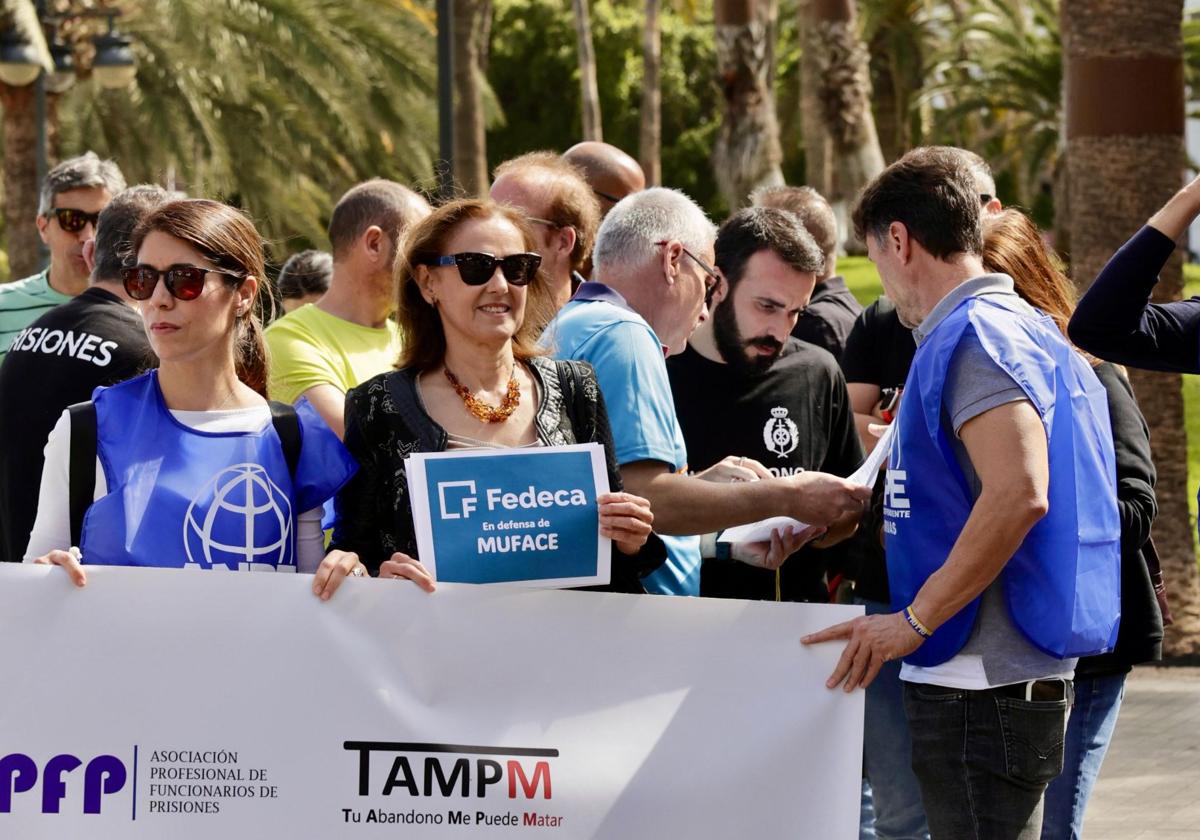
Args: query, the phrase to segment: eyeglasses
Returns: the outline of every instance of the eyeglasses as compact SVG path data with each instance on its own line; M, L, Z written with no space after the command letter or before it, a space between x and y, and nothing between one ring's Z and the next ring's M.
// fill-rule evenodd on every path
M565 226L543 218L527 216L527 221L537 224L556 229L560 228Z
M66 232L75 233L80 231L89 223L95 227L99 216L99 212L91 213L82 210L71 208L52 208L47 212L47 216L54 215L60 227Z
M695 262L700 269L707 275L705 282L705 305L711 307L712 299L719 284L720 276L716 270L698 257L688 249L680 244L681 249L685 255ZM666 246L670 242L665 240L656 242L655 245L660 246Z
M223 270L205 268L189 265L174 265L163 271L144 265L122 268L121 274L125 290L130 297L140 301L150 299L161 276L169 293L177 299L185 301L195 300L204 290L206 274L210 273L217 274L243 281L246 276Z
M456 254L437 257L426 263L433 266L443 266L456 265L462 282L470 286L478 286L486 284L493 277L497 264L502 269L506 282L515 286L525 286L534 279L541 262L541 256L535 253L519 253L500 258L490 254L474 252L465 252Z

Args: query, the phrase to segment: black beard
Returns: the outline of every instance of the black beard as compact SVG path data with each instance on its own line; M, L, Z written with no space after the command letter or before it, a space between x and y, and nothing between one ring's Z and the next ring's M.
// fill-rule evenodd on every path
M770 336L761 336L748 341L743 338L737 324L732 300L727 299L717 306L713 313L713 333L715 344L725 362L743 375L762 375L774 365L782 353L783 345ZM752 357L746 351L750 345L763 345L772 347L776 352L764 356L756 355Z

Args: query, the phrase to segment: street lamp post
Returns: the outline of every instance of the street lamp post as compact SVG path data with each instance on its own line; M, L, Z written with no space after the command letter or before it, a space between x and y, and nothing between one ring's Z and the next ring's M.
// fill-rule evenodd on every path
M128 40L115 29L115 19L121 11L85 9L78 12L56 15L48 13L45 0L35 3L36 26L23 32L16 27L0 32L0 81L5 87L5 136L9 139L23 138L32 103L34 130L34 166L22 165L19 151L6 144L5 179L5 211L10 267L13 277L20 277L44 267L48 256L37 235L25 236L33 227L40 186L48 170L47 131L47 94L62 94L75 83L76 71L73 49L59 39L59 27L65 20L101 17L107 18L107 32L94 36L95 55L92 64L92 73L98 85L107 88L126 87L136 77L136 60ZM26 92L32 84L32 98Z

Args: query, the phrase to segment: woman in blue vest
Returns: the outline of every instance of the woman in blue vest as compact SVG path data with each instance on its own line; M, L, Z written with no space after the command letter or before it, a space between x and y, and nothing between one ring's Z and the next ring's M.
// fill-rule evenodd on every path
M247 216L219 202L192 199L167 203L150 214L134 231L132 244L137 264L123 271L124 288L139 310L160 367L119 385L96 390L89 410L64 412L48 441L37 516L25 560L63 566L77 585L85 585L87 564L317 573L313 592L327 598L347 574L363 574L362 564L324 556L320 519L323 505L355 471L354 461L329 428L306 403L295 409L266 402L267 361L256 304L267 283L262 239ZM83 521L72 523L68 487L77 494L94 484Z
M1041 840L1068 840L1082 836L1084 812L1114 730L1128 674L1133 665L1161 659L1163 623L1146 555L1151 527L1158 510L1154 489L1157 474L1151 458L1149 432L1127 379L1116 365L1089 358L1107 395L1116 458L1118 510L1121 528L1121 620L1115 647L1110 653L1080 658L1074 673L1075 700L1065 739L1063 771L1046 790ZM984 264L987 269L1012 276L1017 294L1052 318L1065 335L1074 299L1070 282L1054 264L1033 221L1017 210L1008 210L984 220Z

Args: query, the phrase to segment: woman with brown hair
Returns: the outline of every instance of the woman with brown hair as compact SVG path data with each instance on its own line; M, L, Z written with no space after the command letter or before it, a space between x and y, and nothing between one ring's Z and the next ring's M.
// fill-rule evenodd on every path
M1064 840L1082 836L1083 814L1112 735L1124 690L1125 679L1134 664L1161 659L1163 624L1146 557L1151 526L1158 510L1154 492L1156 475L1150 452L1148 429L1126 378L1117 366L1088 357L1106 390L1116 455L1118 508L1121 524L1121 620L1115 649L1109 653L1080 659L1074 672L1075 702L1065 735L1063 772L1046 788L1042 840ZM1031 220L1017 210L1007 210L984 219L984 267L1011 276L1017 293L1052 319L1065 336L1074 306L1073 288Z
M80 587L86 583L85 564L318 572L313 592L326 598L346 574L364 573L360 565L324 558L320 521L322 506L354 472L353 460L331 431L306 403L296 408L266 401L267 361L256 304L267 285L262 239L246 215L219 202L193 199L170 202L155 210L135 229L132 241L136 264L122 270L124 290L136 303L160 367L119 385L96 390L91 401L64 412L48 441L37 516L25 560L62 565Z
M403 348L396 370L371 379L347 393L345 443L362 467L338 498L339 520L333 547L359 558L381 577L408 577L432 592L434 579L419 561L406 477L408 454L468 448L516 448L598 442L605 446L611 492L598 497L600 533L614 541L611 589L641 591L638 579L662 562L665 551L643 550L652 531L648 501L622 491L603 402L590 365L548 360L536 344L549 315L549 292L528 220L510 207L474 199L451 202L435 211L410 232L407 247L396 269L399 299L397 316Z

